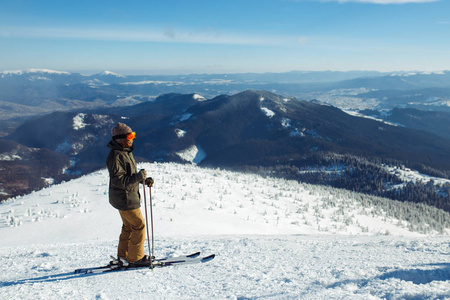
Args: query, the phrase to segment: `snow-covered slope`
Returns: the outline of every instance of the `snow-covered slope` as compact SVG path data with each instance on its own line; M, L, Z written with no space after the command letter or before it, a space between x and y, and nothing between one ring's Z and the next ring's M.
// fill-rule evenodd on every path
M158 236L186 236L236 234L315 234L324 233L353 234L383 234L417 236L421 234L408 230L406 221L390 218L381 210L363 206L359 195L335 189L298 183L281 179L265 178L249 174L244 174L215 169L204 169L189 165L167 164L141 164L138 168L145 168L154 178L156 183L152 190L156 224L155 231ZM3 225L0 232L6 239L8 245L22 245L26 236L26 243L78 242L102 239L108 240L115 239L120 222L117 212L108 203L108 173L105 169L95 173L21 197L5 202L0 206Z
M97 275L73 275L74 268L106 264L110 254L114 254L121 225L119 214L108 203L108 173L104 170L0 204L0 262L2 269L0 276L0 297L30 299L42 298L131 299L255 299L259 298L278 299L297 298L306 299L335 298L368 299L391 298L450 298L450 240L447 227L440 236L433 230L428 231L432 236L410 231L408 222L389 217L389 212L379 208L365 206L364 197L343 191L293 182L219 170L203 169L190 165L164 164L140 164L156 180L152 192L157 256L175 255L200 250L205 254L217 253L216 259L208 264L155 270L145 270Z

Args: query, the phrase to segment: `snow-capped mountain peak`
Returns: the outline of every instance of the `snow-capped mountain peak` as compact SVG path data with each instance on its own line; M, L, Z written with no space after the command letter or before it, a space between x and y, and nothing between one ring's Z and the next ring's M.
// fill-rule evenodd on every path
M204 97L198 94L195 94L191 97L194 97L192 98L200 102L202 101L206 101L207 99Z
M126 78L126 76L106 70L96 75L103 76L109 76L122 78Z

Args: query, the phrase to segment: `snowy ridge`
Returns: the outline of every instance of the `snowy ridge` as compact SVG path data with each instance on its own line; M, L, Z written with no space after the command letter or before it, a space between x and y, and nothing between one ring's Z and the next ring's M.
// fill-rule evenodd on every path
M422 71L420 72L415 72L397 73L391 74L390 76L408 77L410 76L423 75L433 75L431 74L439 75L443 75L448 71Z
M413 298L444 299L450 297L450 239L447 227L441 236L431 229L428 236L412 231L405 212L414 210L414 206L390 201L385 203L366 202L366 196L330 188L215 169L204 169L191 165L145 163L137 166L144 169L156 180L152 191L157 257L177 255L198 251L217 254L216 259L207 264L152 271L147 269L102 275L74 275L73 269L106 264L110 254L115 254L121 223L118 213L108 203L108 172L102 170L72 181L53 186L0 204L0 232L2 239L0 250L0 298L13 299L20 295L21 299L76 299L260 299L396 299ZM395 211L404 206L405 219L393 219L387 209L390 205ZM426 220L426 210L420 213ZM447 213L440 218L449 220Z
M63 71L57 71L45 69L29 69L24 71L22 70L5 71L1 71L0 74L7 75L21 75L31 73L45 73L50 74L67 75L71 75L71 73Z
M144 80L146 81L130 82L124 82L119 84L122 85L145 85L149 84L158 85L163 85L172 86L179 85L183 85L186 83L180 82L169 81L155 80Z
M97 75L106 76L110 76L122 78L126 78L127 77L120 74L119 74L109 71L106 70L102 72Z
M375 117L365 115L360 113L356 111L350 110L343 110L344 112L348 114L356 117L365 118L377 121L391 126L400 126L404 127L404 125L396 123L389 122Z

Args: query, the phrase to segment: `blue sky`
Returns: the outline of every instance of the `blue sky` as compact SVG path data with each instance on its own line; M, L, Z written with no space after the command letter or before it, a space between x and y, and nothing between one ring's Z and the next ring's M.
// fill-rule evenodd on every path
M96 1L0 0L0 70L19 70L38 68L88 73L106 70L127 74L162 74L248 72L281 72L293 70L324 70L433 71L450 69L450 0L213 0L115 1Z

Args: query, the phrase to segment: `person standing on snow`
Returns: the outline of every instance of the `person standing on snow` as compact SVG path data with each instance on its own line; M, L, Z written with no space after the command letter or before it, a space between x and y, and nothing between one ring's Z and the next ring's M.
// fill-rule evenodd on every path
M109 187L109 201L111 205L119 211L123 224L118 246L118 257L127 260L130 264L145 265L150 263L150 258L144 254L145 234L145 222L141 213L140 204L139 183L144 183L150 187L153 185L153 178L148 178L145 170L138 171L132 152L134 148L133 141L136 135L128 125L119 122L112 130L112 139L107 146L111 149L106 161L107 166L110 178Z

